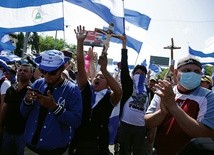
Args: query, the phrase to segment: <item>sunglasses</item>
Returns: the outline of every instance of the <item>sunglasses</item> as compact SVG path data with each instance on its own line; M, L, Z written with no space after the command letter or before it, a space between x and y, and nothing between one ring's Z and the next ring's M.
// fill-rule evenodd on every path
M49 72L41 69L39 69L42 74L45 75L47 74L51 76L55 76L59 70L59 69L52 71Z

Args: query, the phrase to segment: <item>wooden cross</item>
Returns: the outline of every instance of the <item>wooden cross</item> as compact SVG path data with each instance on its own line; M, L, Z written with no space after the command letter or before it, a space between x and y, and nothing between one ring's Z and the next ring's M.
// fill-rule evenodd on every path
M103 48L102 53L106 53L107 55L107 49L108 51L110 39L111 37L120 38L120 35L115 34L114 31L114 25L115 24L111 23L110 22L108 30L98 29L100 28L95 28L95 31L99 33L105 34L106 36L106 38L104 42L103 43Z
M176 47L174 44L173 38L171 38L171 45L163 48L166 49L170 49L171 51L171 61L173 61L173 50L176 49L181 49L181 47Z

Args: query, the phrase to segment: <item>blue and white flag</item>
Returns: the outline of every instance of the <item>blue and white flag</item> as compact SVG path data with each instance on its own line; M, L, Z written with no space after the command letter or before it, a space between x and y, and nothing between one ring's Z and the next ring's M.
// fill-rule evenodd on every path
M197 57L200 61L202 65L204 65L209 64L214 65L214 52L209 52L205 53L201 51L195 50L190 47L189 48L189 53L192 57L193 56Z
M7 51L13 51L15 48L15 46L13 46L9 36L8 34L3 34L1 35L0 36L0 51L4 50Z
M162 70L160 66L152 63L149 65L149 69L155 73L156 74L160 73Z
M120 106L120 102L112 111L111 115L109 119L108 129L109 131L109 145L113 145L115 142L116 137L119 125L119 118Z
M103 1L99 0L65 0L73 4L77 5L86 9L96 14L102 18L102 19L108 23L114 23L114 30L122 34L124 33L123 22L124 12L122 0L118 0L114 1L108 0Z
M25 32L34 32L47 31L60 30L64 30L64 26L63 7L62 0L13 0L9 0L7 1L0 1L0 19L5 19L0 22L0 33ZM7 18L4 18L6 14Z
M133 49L138 53L140 53L140 52L143 42L141 42L137 40L136 39L129 36L126 36L127 42L126 41L127 46ZM112 37L110 40L111 42L118 43L122 44L122 41L117 38ZM107 28L106 27L102 28L105 30L106 29L107 31ZM116 33L117 35L117 32Z
M140 64L143 66L147 67L147 63L145 58L144 61Z
M145 34L141 34L140 28L147 31L151 20L151 18L147 16L136 11L131 10L127 9L124 9L123 4L123 0L113 0L115 1L109 0L104 0L106 1L98 0L66 0L66 1L84 8L96 14L104 20L105 22L110 23L114 23L114 31L118 34L123 34L126 29L127 41L127 46L131 48L132 48L139 53L142 46L142 37ZM112 38L114 39L111 39L112 42L121 43L118 39ZM131 34L134 34L135 32L135 36L131 36ZM125 20L125 28L124 25L124 18ZM137 27L137 31L135 28L133 27ZM139 35L139 37L136 36Z

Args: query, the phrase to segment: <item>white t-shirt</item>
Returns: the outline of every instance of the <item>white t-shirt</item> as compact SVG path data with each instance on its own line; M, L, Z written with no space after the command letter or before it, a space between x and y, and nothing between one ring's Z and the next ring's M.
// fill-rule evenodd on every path
M7 79L5 79L1 86L1 90L0 91L1 91L1 95L7 94L6 93L7 89L11 86L11 82Z

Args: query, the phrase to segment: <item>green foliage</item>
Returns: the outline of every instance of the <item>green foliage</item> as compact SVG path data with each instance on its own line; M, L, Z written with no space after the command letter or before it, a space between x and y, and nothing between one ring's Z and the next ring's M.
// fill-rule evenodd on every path
M75 45L69 45L66 43L65 42L63 39L57 39L55 40L53 36L40 36L40 41L39 39L40 47L40 51L51 50L49 49L63 50L64 48L68 48L69 50L73 51L77 48L76 47Z
M207 75L211 76L212 74L213 66L207 65L203 68L205 68L205 75Z
M24 42L24 35L22 32L17 35L18 42L16 44L16 49L14 50L14 54L15 54L21 57L22 55L23 46Z
M162 79L163 80L165 75L169 68L162 68L162 72L157 75L157 79Z
M32 36L31 34L28 41L28 45L29 43L31 45L31 49L32 51L35 50L37 54L38 52L39 54L40 41L39 43L40 37L37 32L33 32L32 34L31 32Z

